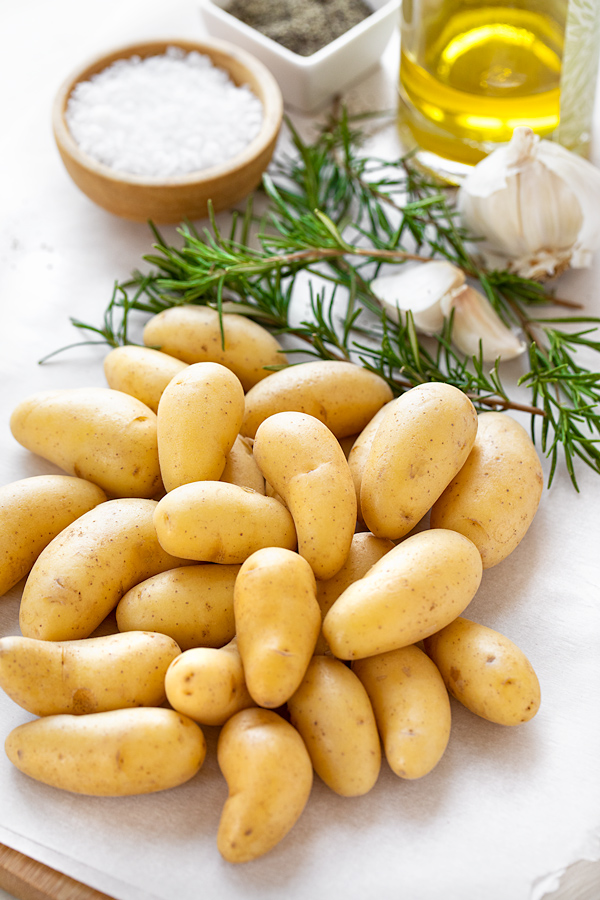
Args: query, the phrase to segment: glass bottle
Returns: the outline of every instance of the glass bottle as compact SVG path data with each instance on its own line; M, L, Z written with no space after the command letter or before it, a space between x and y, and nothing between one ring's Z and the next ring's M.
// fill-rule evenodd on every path
M465 165L472 165L496 147L509 140L516 125L528 125L542 137L557 140L577 152L586 154L589 144L600 44L600 0L403 0L401 17L400 128L408 143L420 146L421 160L439 170L458 171Z

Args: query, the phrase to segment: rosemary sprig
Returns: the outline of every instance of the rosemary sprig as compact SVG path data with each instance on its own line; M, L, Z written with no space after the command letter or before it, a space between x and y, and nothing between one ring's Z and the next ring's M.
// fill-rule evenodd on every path
M155 251L143 258L151 268L149 273L134 272L129 281L116 285L101 328L71 320L113 347L128 342L127 321L131 309L154 314L172 306L192 303L249 316L275 332L298 340L291 353L302 351L320 359L351 359L385 377L396 395L421 382L444 380L465 391L479 409L522 409L532 416L531 434L551 460L549 483L553 479L561 452L574 487L578 490L575 463L578 459L600 474L600 376L578 364L577 351L600 353L600 341L595 337L598 320L583 317L539 318L540 309L551 305L578 306L549 296L541 285L505 271L487 271L478 261L453 206L451 193L413 165L410 156L399 161L376 158L363 151L362 135L343 110L326 124L313 143L304 142L290 125L295 152L282 159L262 184L268 205L253 241L249 226L254 219L251 204L244 215L234 214L229 234L222 234L213 215L208 226L199 231L188 223L180 226L181 247L170 246L153 225ZM507 325L518 325L528 337L530 370L518 382L530 390L531 404L516 402L502 383L498 362L489 371L480 354L467 359L452 346L452 315L439 335L429 338L417 333L410 313L400 324L389 321L369 286L381 267L444 257L478 284ZM299 322L292 321L291 304L300 271L310 278L308 314Z

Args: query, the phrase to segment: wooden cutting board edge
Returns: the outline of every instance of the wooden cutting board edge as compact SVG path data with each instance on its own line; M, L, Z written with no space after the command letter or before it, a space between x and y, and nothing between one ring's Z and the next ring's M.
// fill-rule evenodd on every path
M0 887L20 900L113 900L113 898L67 876L0 843Z

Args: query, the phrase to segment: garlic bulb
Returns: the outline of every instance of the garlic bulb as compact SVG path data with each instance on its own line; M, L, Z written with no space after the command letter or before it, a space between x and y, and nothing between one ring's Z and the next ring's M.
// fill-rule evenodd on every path
M528 278L542 278L556 275L570 266L574 268L589 267L593 253L600 245L600 172L595 166L556 143L540 139L529 127L517 127L509 144L494 151L474 167L462 184L458 196L458 207L464 224L473 235L485 239L477 245L491 266L501 266Z
M480 340L484 361L494 361L499 358L510 359L523 353L527 347L501 320L485 296L465 283L465 274L447 261L431 261L404 268L392 274L378 277L371 282L371 290L381 303L391 320L398 322L404 312L411 310L416 329L429 335L441 331L445 319L453 312L452 342L466 355L479 355Z

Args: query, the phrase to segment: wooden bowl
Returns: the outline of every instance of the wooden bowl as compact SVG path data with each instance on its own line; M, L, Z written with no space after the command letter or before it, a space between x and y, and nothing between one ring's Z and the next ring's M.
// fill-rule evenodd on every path
M248 52L222 41L197 42L181 40L147 42L123 47L87 63L65 81L59 90L53 105L53 127L55 139L64 165L75 184L95 203L118 216L137 221L151 220L159 224L177 223L184 219L203 218L207 216L209 199L216 211L228 208L245 198L259 183L273 153L283 116L283 101L277 82L266 67ZM137 55L144 57L163 54L172 45L189 52L194 50L209 57L216 66L227 71L235 85L247 84L263 105L263 123L259 133L242 152L222 164L181 176L155 177L141 176L120 172L95 160L80 149L69 131L65 117L67 103L74 86L106 68L117 60Z

